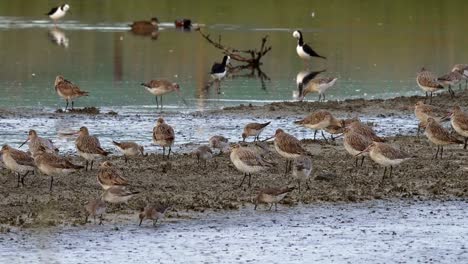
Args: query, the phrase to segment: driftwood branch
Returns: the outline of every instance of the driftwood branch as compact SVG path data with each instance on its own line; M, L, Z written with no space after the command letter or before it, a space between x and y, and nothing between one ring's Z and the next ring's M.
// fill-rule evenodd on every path
M242 62L247 64L247 66L258 67L263 64L261 62L262 57L266 55L272 48L271 46L267 46L266 44L268 40L268 35L263 37L261 41L260 49L254 49L242 50L238 49L222 44L221 34L219 35L217 41L213 40L209 34L205 34L202 30L199 30L200 35L216 48L222 50L224 54L229 55L232 60Z

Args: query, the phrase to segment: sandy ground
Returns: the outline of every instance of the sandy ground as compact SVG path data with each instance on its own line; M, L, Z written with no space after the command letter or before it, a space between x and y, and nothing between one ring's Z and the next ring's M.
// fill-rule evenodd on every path
M349 202L387 198L414 197L430 198L468 197L468 169L467 152L460 146L446 147L443 160L431 160L435 150L423 136L419 139L413 136L390 137L390 143L410 153L414 158L395 169L392 180L388 180L381 184L383 168L366 159L363 167L354 167L354 159L344 150L341 139L331 144L303 138L303 144L313 155L314 170L309 190L301 192L295 191L282 202L287 205L295 205L299 203L313 203L342 201ZM110 215L133 214L148 202L171 204L175 207L171 215L177 217L188 211L235 209L250 203L260 188L295 185L290 174L284 175L285 161L275 153L273 146L269 144L271 153L267 156L277 164L272 169L252 176L252 188L237 188L243 176L231 164L228 154L216 156L205 169L197 164L195 157L187 153L173 155L168 162L159 154L154 154L129 161L126 165L121 157L109 157L130 181L132 190L141 191L128 204L118 208L112 205L109 209ZM56 179L53 194L48 192L49 178L38 174L27 178L25 187L16 188L16 178L6 170L1 170L0 181L6 183L0 184L0 224L29 227L68 224L82 224L84 216L83 205L89 199L98 197L101 191L96 179L97 168L92 171L83 171L69 176ZM342 102L312 103L275 103L265 106L242 106L221 111L227 114L263 116L268 115L304 115L311 111L320 108L343 113L356 114L409 115L412 111L412 106L420 97L385 100L351 100ZM446 94L434 98L434 105L449 106L458 103L464 107L468 97L466 93L452 101ZM74 157L74 162L83 163L80 158Z

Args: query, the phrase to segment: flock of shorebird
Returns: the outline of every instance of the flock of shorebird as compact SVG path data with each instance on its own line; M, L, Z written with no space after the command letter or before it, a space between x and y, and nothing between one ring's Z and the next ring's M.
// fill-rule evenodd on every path
M242 142L231 144L228 139L220 135L210 137L208 145L199 146L193 153L199 163L203 161L204 165L215 156L213 150L218 149L220 153L229 153L230 159L237 170L244 174L239 186L242 187L247 178L250 188L253 174L270 169L276 164L265 157L268 150L265 141L274 138L274 148L279 156L286 160L285 174L291 173L301 194L301 183L308 186L313 167L312 154L303 145L299 139L279 128L272 137L259 141L260 134L271 122L265 123L250 123L245 126L241 134ZM17 174L17 186L24 185L24 178L37 170L50 177L49 191L52 192L54 177L64 176L82 169L93 170L94 161L107 156L111 153L101 147L99 139L89 133L88 128L83 126L76 133L76 151L85 161L84 165L73 164L70 159L59 155L59 151L50 140L40 137L35 130L30 130L27 139L20 147L28 142L28 153L5 144L0 151L5 167ZM408 154L387 143L385 139L377 135L373 129L356 118L346 119L338 119L327 110L317 110L294 124L314 130L314 141L319 130L327 143L324 131L332 135L343 135L343 147L355 160L355 166L362 166L365 158L368 157L384 168L382 184L386 177L388 168L390 178L394 167L411 158ZM430 142L438 147L433 159L442 158L444 146L452 144L464 144L466 150L468 141L468 114L464 113L459 106L455 106L450 112L420 101L415 104L414 114L419 121L418 134L422 128ZM98 166L97 183L102 187L103 191L100 197L92 200L85 206L86 216L99 217L102 224L102 215L106 209L106 202L118 204L125 203L138 192L132 191L128 188L129 182L110 161L104 161ZM424 68L417 74L416 82L426 92L426 96L432 101L432 93L443 89L446 84L451 95L455 95L452 87L464 80L468 83L468 65L457 64L450 73L438 78ZM153 143L163 148L163 158L169 159L175 139L174 129L162 118L158 118L152 134ZM314 74L301 76L298 85L302 92L301 99L308 93L317 91L320 100L325 100L325 91L336 82L337 78L316 78ZM58 95L66 101L66 111L70 102L73 109L75 99L89 94L61 76L55 78L55 89ZM259 203L270 204L270 209L296 187L261 189L254 200L256 209ZM166 80L154 80L141 84L156 97L157 106L162 105L162 95L175 91L180 94L179 85ZM124 156L125 160L139 156L146 156L143 146L133 142L112 142ZM166 205L148 205L139 213L140 225L144 219L151 219L156 223L170 207ZM297 52L300 58L307 59L314 57L326 58L319 55L306 44L300 31L294 31L293 36L298 39ZM224 56L222 63L215 63L212 68L212 77L219 80L225 77L229 56ZM440 124L449 119L456 133L465 139L461 141ZM244 141L253 136L253 145L244 146ZM60 7L65 13L69 7L65 5Z

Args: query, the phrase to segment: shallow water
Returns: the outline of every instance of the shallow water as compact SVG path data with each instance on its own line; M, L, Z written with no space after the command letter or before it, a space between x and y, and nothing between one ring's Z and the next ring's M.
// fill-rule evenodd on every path
M439 74L448 72L454 63L466 63L468 52L463 46L468 40L464 26L463 1L428 2L384 1L361 2L297 1L293 4L240 0L234 4L217 1L202 1L194 7L186 1L166 2L140 0L136 3L118 0L90 1L70 0L71 11L59 24L59 29L54 29L51 21L44 15L53 4L49 1L5 0L0 2L0 44L2 48L0 70L0 106L62 107L65 103L57 97L53 88L54 76L61 74L80 85L85 90L90 91L91 96L77 100L77 106L141 107L153 104L154 99L138 84L154 78L168 78L180 83L185 98L189 99L190 107L199 109L220 107L246 101L258 103L293 99L296 74L306 68L295 52L296 40L291 36L294 29L303 29L306 41L328 60L315 60L306 67L315 70L328 70L322 75L339 77L339 82L328 92L328 99L391 97L420 93L414 79L417 71L424 65ZM210 45L195 32L181 32L172 28L171 22L185 16L196 22L206 24L205 31L215 37L222 35L223 43L244 49L258 47L260 38L267 34L273 49L263 60L262 70L270 77L263 90L260 80L254 78L232 77L223 81L220 95L204 88L209 79L208 73L213 62L221 59L222 53ZM127 28L131 21L147 19L156 15L163 24L158 40L132 35ZM176 96L170 95L164 98L169 109L186 108Z
M114 116L106 115L93 116L85 115L47 115L53 109L45 109L45 114L41 115L35 114L24 118L12 117L8 115L1 121L0 132L2 136L0 142L7 142L16 148L27 138L27 134L30 128L34 128L41 136L51 139L62 152L69 153L75 153L75 137L62 137L59 133L76 131L82 126L87 126L92 134L98 136L104 149L113 150L112 140L118 141L131 140L143 145L146 151L153 152L161 150L152 144L152 131L157 117L152 109L136 112L133 108L126 108L126 114ZM313 130L297 126L292 122L305 116L287 116L277 119L252 118L248 115L225 115L219 114L213 115L188 111L187 113L175 112L164 112L158 115L164 116L165 120L174 127L176 134L175 151L189 152L200 144L206 144L212 135L222 135L226 137L232 142L242 141L241 134L244 125L253 121L258 122L272 122L262 133L261 139L265 139L274 135L275 130L280 127L299 138L313 138ZM362 121L376 123L375 129L378 134L384 136L391 136L414 133L417 126L417 121L406 115L382 118L362 116ZM112 108L104 108L100 110L104 113L118 109ZM316 138L321 139L320 133ZM351 116L344 116L341 118L348 118ZM248 142L254 139L249 137ZM22 148L27 150L27 145Z
M0 262L5 263L84 263L92 262L115 263L115 259L125 259L133 263L267 263L417 263L466 263L468 259L468 244L466 240L468 233L466 201L430 201L395 200L367 202L354 204L335 204L305 205L292 208L280 206L278 212L266 211L263 207L256 211L249 206L239 211L207 213L191 220L164 220L155 228L147 221L142 228L137 226L136 214L130 223L107 223L103 226L89 225L85 227L54 228L42 230L22 230L0 235Z

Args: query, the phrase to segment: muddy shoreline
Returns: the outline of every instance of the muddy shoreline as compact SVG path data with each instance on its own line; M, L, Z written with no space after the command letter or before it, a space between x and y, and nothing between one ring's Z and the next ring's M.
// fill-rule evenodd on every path
M371 161L366 159L363 167L354 167L354 159L344 150L341 138L330 144L305 138L301 140L307 150L313 154L313 163L314 169L310 189L299 194L296 190L284 200L283 204L293 206L300 203L343 202L355 202L369 200L395 198L442 199L468 198L468 169L467 152L460 146L452 146L445 148L443 160L431 160L435 150L424 136L420 138L410 136L389 137L390 143L410 153L413 159L396 168L392 179L380 185L383 169ZM284 175L285 161L275 153L274 148L271 144L269 158L277 163L272 169L252 176L252 188L237 188L243 176L231 163L228 154L220 155L209 161L207 169L198 165L194 156L189 153L177 153L168 161L163 159L159 151L148 156L131 160L126 165L122 157L114 156L109 158L123 173L130 180L131 189L142 192L120 208L111 205L108 210L107 222L112 222L115 216L124 215L134 217L137 211L148 202L172 204L174 208L169 217L187 217L192 212L202 212L206 210L235 210L244 206L249 206L258 189L268 187L293 185L291 175ZM35 227L66 225L82 225L84 217L83 205L89 199L98 197L102 191L96 180L97 169L88 172L82 171L68 176L55 179L53 194L48 194L48 178L38 174L27 178L25 187L15 188L16 179L9 171L1 169L0 174L0 207L0 224L4 226ZM413 96L384 100L347 100L340 102L288 102L274 103L263 106L246 106L230 107L220 111L207 111L190 115L241 115L266 118L281 118L295 116L302 116L317 109L326 109L339 116L407 116L411 118L414 103L424 97ZM445 94L434 97L433 104L447 109L456 103L466 108L468 93L459 91L456 100ZM0 115L16 115L15 111L1 110ZM83 160L78 157L73 157L74 162L82 164ZM24 118L36 113L20 114Z

